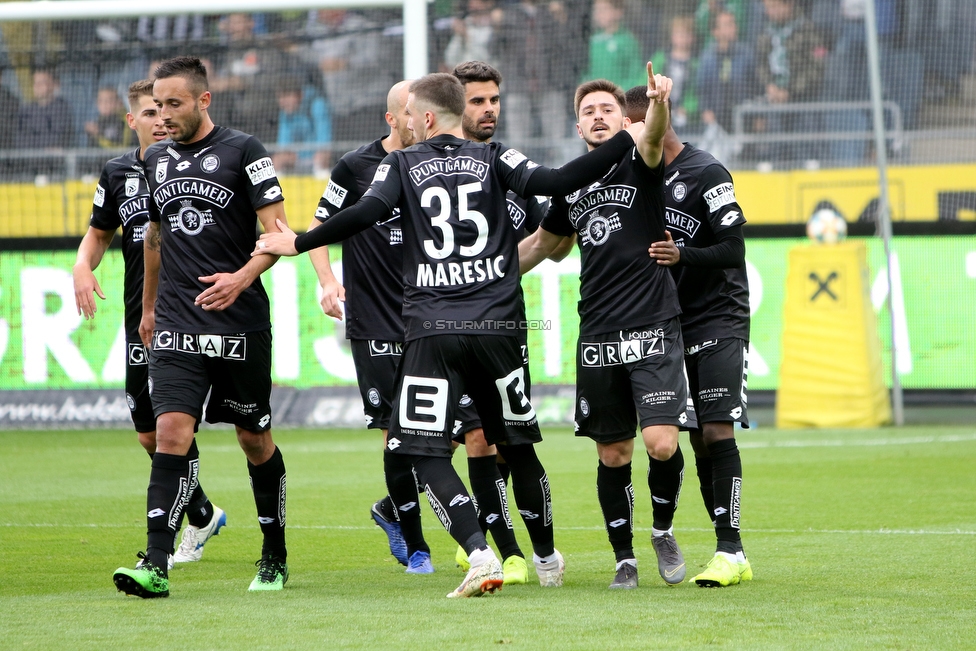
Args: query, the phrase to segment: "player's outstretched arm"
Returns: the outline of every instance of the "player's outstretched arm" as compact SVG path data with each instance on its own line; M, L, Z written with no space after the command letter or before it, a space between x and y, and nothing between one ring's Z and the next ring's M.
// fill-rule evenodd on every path
M159 271L160 267L160 252L161 234L159 222L150 221L147 225L147 229L144 238L144 274L143 307L139 330L140 337L146 347L150 347L155 324L155 307L157 296Z
M670 112L667 104L672 88L672 80L666 76L654 74L652 63L647 62L647 95L650 99L649 105L645 118L645 128L637 143L637 148L645 164L650 168L658 167L663 155L663 145L664 137L670 122Z
M86 319L94 318L97 308L93 294L104 300L105 296L93 273L100 263L114 236L115 232L96 228L90 226L81 243L76 258L76 262L73 268L73 284L78 314L83 314Z
M573 239L551 233L540 226L534 233L522 240L519 244L519 258L520 274L524 275L548 257L567 239Z
M232 273L220 273L199 277L200 282L213 283L196 297L195 304L207 311L221 311L231 306L239 295L251 285L258 277L278 260L278 256L266 256L256 257L252 256L244 266ZM279 201L257 209L257 216L265 231L277 231L282 227L287 228L283 202Z
M599 147L567 163L559 168L538 167L533 170L525 183L525 188L517 193L524 197L539 195L552 196L567 195L580 188L599 179L634 146L634 135L625 129Z
M320 302L324 314L340 320L342 319L342 309L339 302L345 302L345 289L332 272L328 248L324 246L313 249L308 252L309 258L316 272L322 291L322 296ZM310 231L323 224L314 216L307 230Z

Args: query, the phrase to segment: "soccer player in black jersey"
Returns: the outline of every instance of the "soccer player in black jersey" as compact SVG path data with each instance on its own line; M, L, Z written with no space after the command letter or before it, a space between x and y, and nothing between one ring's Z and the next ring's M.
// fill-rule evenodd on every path
M285 223L282 192L268 151L253 136L214 125L207 112L211 102L205 68L197 58L180 57L162 62L156 69L152 94L170 140L150 147L144 156L150 222L145 242L146 267L140 335L150 350L150 389L156 420L157 443L148 490L148 543L143 563L135 569L119 568L113 578L118 589L144 598L169 596L167 560L188 499L197 484L198 457L191 444L207 400L206 421L233 423L248 463L248 470L264 540L257 575L248 590L281 590L288 577L285 541L285 465L271 435L271 343L269 299L258 277L278 259L272 256L255 259L250 256L258 220L269 231Z
M487 545L469 495L450 463L451 431L458 400L465 389L475 402L489 443L507 442L506 458L511 466L516 493L521 492L518 477L538 476L545 500L533 509L541 516L530 527L536 570L542 586L561 586L565 562L552 545L552 520L547 479L531 444L541 439L534 410L524 392L524 369L515 330L519 319L517 241L505 204L505 191L511 189L524 196L567 192L598 177L633 146L631 134L621 134L604 148L556 170L539 167L519 152L496 143L475 143L462 139L461 117L464 111L464 89L455 77L434 73L412 83L408 108L410 123L419 142L414 147L391 153L377 169L373 184L360 201L312 231L297 237L282 224L282 233L263 235L253 254L294 254L342 239L388 217L394 207L400 207L404 246L404 299L405 343L387 448L411 464L442 524L469 555L470 570L461 585L447 596L470 597L499 588L503 580L502 565Z
M539 262L564 237L576 232L581 250L580 327L577 366L576 434L595 439L599 457L597 480L598 495L617 565L611 588L637 588L638 578L633 543L634 490L631 480L635 430L639 424L649 459L648 483L652 499L653 520L652 539L661 576L669 584L681 583L685 575L684 561L671 529L683 473L683 461L678 442L678 426L687 423L687 385L684 377L678 300L674 280L645 255L649 245L665 237L663 137L670 117L666 104L672 80L654 73L649 63L647 92L651 100L642 137L601 180L565 196L557 196L539 231L519 246L523 273ZM612 136L631 122L623 114L623 90L605 79L581 84L575 98L578 131L590 150L600 151Z
M404 329L401 310L403 300L402 243L399 212L342 241L343 284L339 283L332 271L327 246L308 251L322 289L321 305L324 313L338 319L342 318L341 301L345 304L346 335L349 339L368 428L383 430L385 448L394 397L396 370L401 357ZM369 187L377 167L389 153L414 144L414 133L407 128L406 104L410 81L401 81L389 90L385 118L391 130L388 135L343 156L333 169L308 230L313 229L344 208L355 204ZM413 574L433 573L429 547L422 533L417 489L411 468L395 457L385 460L387 481L393 493L376 502L369 514L388 536L391 554ZM403 534L404 526L407 530L408 545Z
M670 268L677 284L682 313L680 319L685 348L685 362L698 425L689 430L703 500L715 527L718 550L703 572L692 579L702 587L725 587L753 578L751 566L744 554L740 536L741 459L734 435L734 422L748 428L746 388L750 321L749 295L742 225L746 222L735 195L732 177L726 168L710 154L681 141L669 125L664 141L667 224L666 239L652 244L648 253L660 264ZM627 108L632 120L646 113L647 100L642 86L627 91Z
M124 286L126 357L126 399L140 443L152 458L156 448L155 420L148 390L148 356L139 335L144 271L143 243L148 221L148 191L142 173L142 161L147 147L167 137L152 96L152 80L142 80L130 84L128 91L129 112L125 115L129 126L136 134L140 147L106 163L96 188L89 228L80 245L73 271L77 311L89 319L94 318L97 310L93 294L106 299L93 273L101 261L118 228L122 227L122 253L125 267ZM201 560L205 543L227 522L223 510L212 504L198 483L187 505L187 523L180 546L169 560L169 564Z

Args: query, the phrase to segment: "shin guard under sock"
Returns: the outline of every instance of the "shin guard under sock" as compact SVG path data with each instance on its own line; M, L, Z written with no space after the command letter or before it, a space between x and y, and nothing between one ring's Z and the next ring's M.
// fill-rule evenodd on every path
M714 497L714 508L713 515L716 525L717 551L732 553L742 550L739 527L740 515L740 496L742 480L741 458L735 439L724 439L707 446L712 463L712 470Z
M184 509L197 476L198 468L198 460L181 455L174 455L156 452L153 456L151 473L147 496L147 556L152 563L165 571L168 565L167 556L173 553L176 534L180 528Z
M605 466L601 460L598 464L597 481L598 498L604 518L609 540L617 561L635 558L633 548L633 523L634 491L632 481L632 463L628 462L625 466L615 467Z
M410 456L416 472L418 481L423 486L431 507L447 531L469 555L473 551L487 546L486 539L479 525L476 510L464 485L454 469L449 458L437 457Z
M679 446L668 460L660 461L655 459L649 455L648 484L652 499L653 527L659 530L667 530L671 528L682 484L684 467L683 456Z
M408 559L415 551L431 552L423 536L417 483L410 457L384 450L384 471L389 497L392 503L396 517L401 526L401 533L407 546Z
M202 488L198 480L195 487L191 493L185 513L189 524L198 528L207 526L212 520L214 511L213 506ZM188 452L188 457L195 459L199 459L199 453L195 437Z
M500 451L510 468L514 496L519 512L522 517L531 540L534 553L541 557L548 557L554 553L551 495L548 479L544 468L536 453L534 446L530 444L498 446Z
M516 539L510 517L507 501L507 493L504 481L499 473L495 454L491 456L468 458L469 480L473 495L477 503L479 522L483 532L490 531L495 544L503 559L513 555L523 556Z
M285 540L286 498L286 479L285 466L280 451L277 447L269 460L257 466L248 461L247 465L250 478L260 526L263 534L262 557L269 555L286 561L287 555Z

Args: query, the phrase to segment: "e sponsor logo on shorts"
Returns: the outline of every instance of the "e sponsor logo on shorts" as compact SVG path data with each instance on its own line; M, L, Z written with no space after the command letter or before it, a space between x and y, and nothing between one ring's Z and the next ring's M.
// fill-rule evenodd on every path
M446 420L448 401L448 390L449 384L447 379L405 375L402 380L399 404L399 425L404 428L429 432L446 432Z

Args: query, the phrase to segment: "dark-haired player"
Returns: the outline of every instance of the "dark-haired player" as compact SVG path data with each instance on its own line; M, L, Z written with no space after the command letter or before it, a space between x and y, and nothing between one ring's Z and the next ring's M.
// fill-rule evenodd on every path
M594 439L599 456L597 490L610 542L616 556L616 572L610 588L630 589L638 586L637 563L633 548L634 487L631 480L635 430L639 424L649 459L648 484L651 492L653 516L652 541L662 578L669 584L681 583L686 573L683 557L673 535L672 524L683 475L683 460L678 443L678 426L687 423L687 386L684 376L678 298L672 275L645 255L650 244L665 237L663 137L669 120L667 102L672 80L654 73L649 63L647 92L652 96L643 135L603 178L568 195L553 197L552 206L539 230L519 247L523 273L539 262L563 237L576 233L581 251L580 330L577 357L576 434ZM605 148L611 137L630 123L623 113L623 90L605 79L582 83L575 94L578 133L592 152Z
M385 446L395 393L396 370L401 357L404 328L401 312L403 299L402 242L399 211L342 241L343 284L332 273L327 246L314 249L308 252L322 288L321 306L326 315L342 319L341 301L345 304L346 335L349 339L368 428L382 430ZM378 166L389 153L414 144L414 133L407 128L406 106L410 81L401 81L393 86L388 94L385 118L390 128L389 134L343 156L332 170L329 182L320 200L309 230L325 223L340 210L355 204L369 187ZM411 469L393 459L384 462L388 484L392 493L372 505L369 515L388 536L391 554L413 574L433 573L429 547L424 538L419 517L405 517L401 523L400 512L419 511L418 491ZM408 547L401 530L404 525L410 529L407 536L413 543ZM387 450L383 453L385 460L391 453Z
M541 515L532 534L536 571L543 586L561 586L565 562L552 545L552 520L547 477L529 441L541 440L535 412L524 392L522 357L515 332L519 316L517 238L505 206L505 191L511 189L524 196L567 192L596 178L633 146L632 136L622 134L605 148L556 170L539 167L519 152L496 143L484 144L464 140L461 124L465 101L463 88L454 76L434 73L413 82L407 108L418 145L390 154L377 169L373 184L359 202L310 232L297 237L291 232L264 235L253 253L293 254L345 238L388 216L394 207L400 207L404 244L404 299L405 343L387 448L415 470L433 509L447 530L467 552L470 568L463 582L448 597L470 597L499 588L503 580L502 565L487 544L469 495L451 464L451 433L458 399L465 390L475 402L489 444L519 440L505 450L514 477L536 475L542 496L534 511Z
M126 355L126 398L140 443L152 458L156 448L156 426L148 388L148 355L138 333L141 318L144 269L143 243L148 221L148 190L142 174L142 163L147 147L168 137L152 97L152 80L139 80L128 87L129 111L126 116L128 125L136 134L140 147L106 162L96 188L89 228L80 245L73 273L76 304L79 313L90 319L94 317L97 309L93 296L105 297L93 273L111 243L117 229L122 227L122 253L125 267L124 284ZM222 509L212 504L198 483L187 505L187 524L181 543L168 564L201 560L205 543L225 525L226 516Z
M685 348L685 363L698 426L689 430L703 500L715 527L718 550L703 572L693 578L702 587L725 587L753 578L751 566L744 554L740 536L741 458L734 436L735 421L748 428L746 387L750 321L749 295L742 225L746 222L735 195L732 177L726 168L710 154L681 141L669 125L664 140L665 175L667 187L665 194L668 228L665 239L652 244L648 252L659 264L670 267L677 284L682 313L680 319ZM646 112L647 99L642 86L627 91L627 108L632 120Z
M145 598L169 596L167 560L188 499L197 484L198 457L191 444L207 401L206 420L235 424L238 441L245 454L260 525L264 537L257 575L248 590L281 590L288 578L285 541L285 465L271 435L271 341L269 300L258 276L275 262L277 257L250 258L258 220L269 231L285 223L282 192L268 151L253 136L214 125L208 113L211 100L205 68L197 58L181 57L162 62L156 69L153 96L170 140L153 146L145 154L145 173L149 188L149 226L145 243L146 270L140 335L150 351L150 388L156 420L157 443L148 490L148 541L143 563L135 569L119 568L113 578L119 590Z

